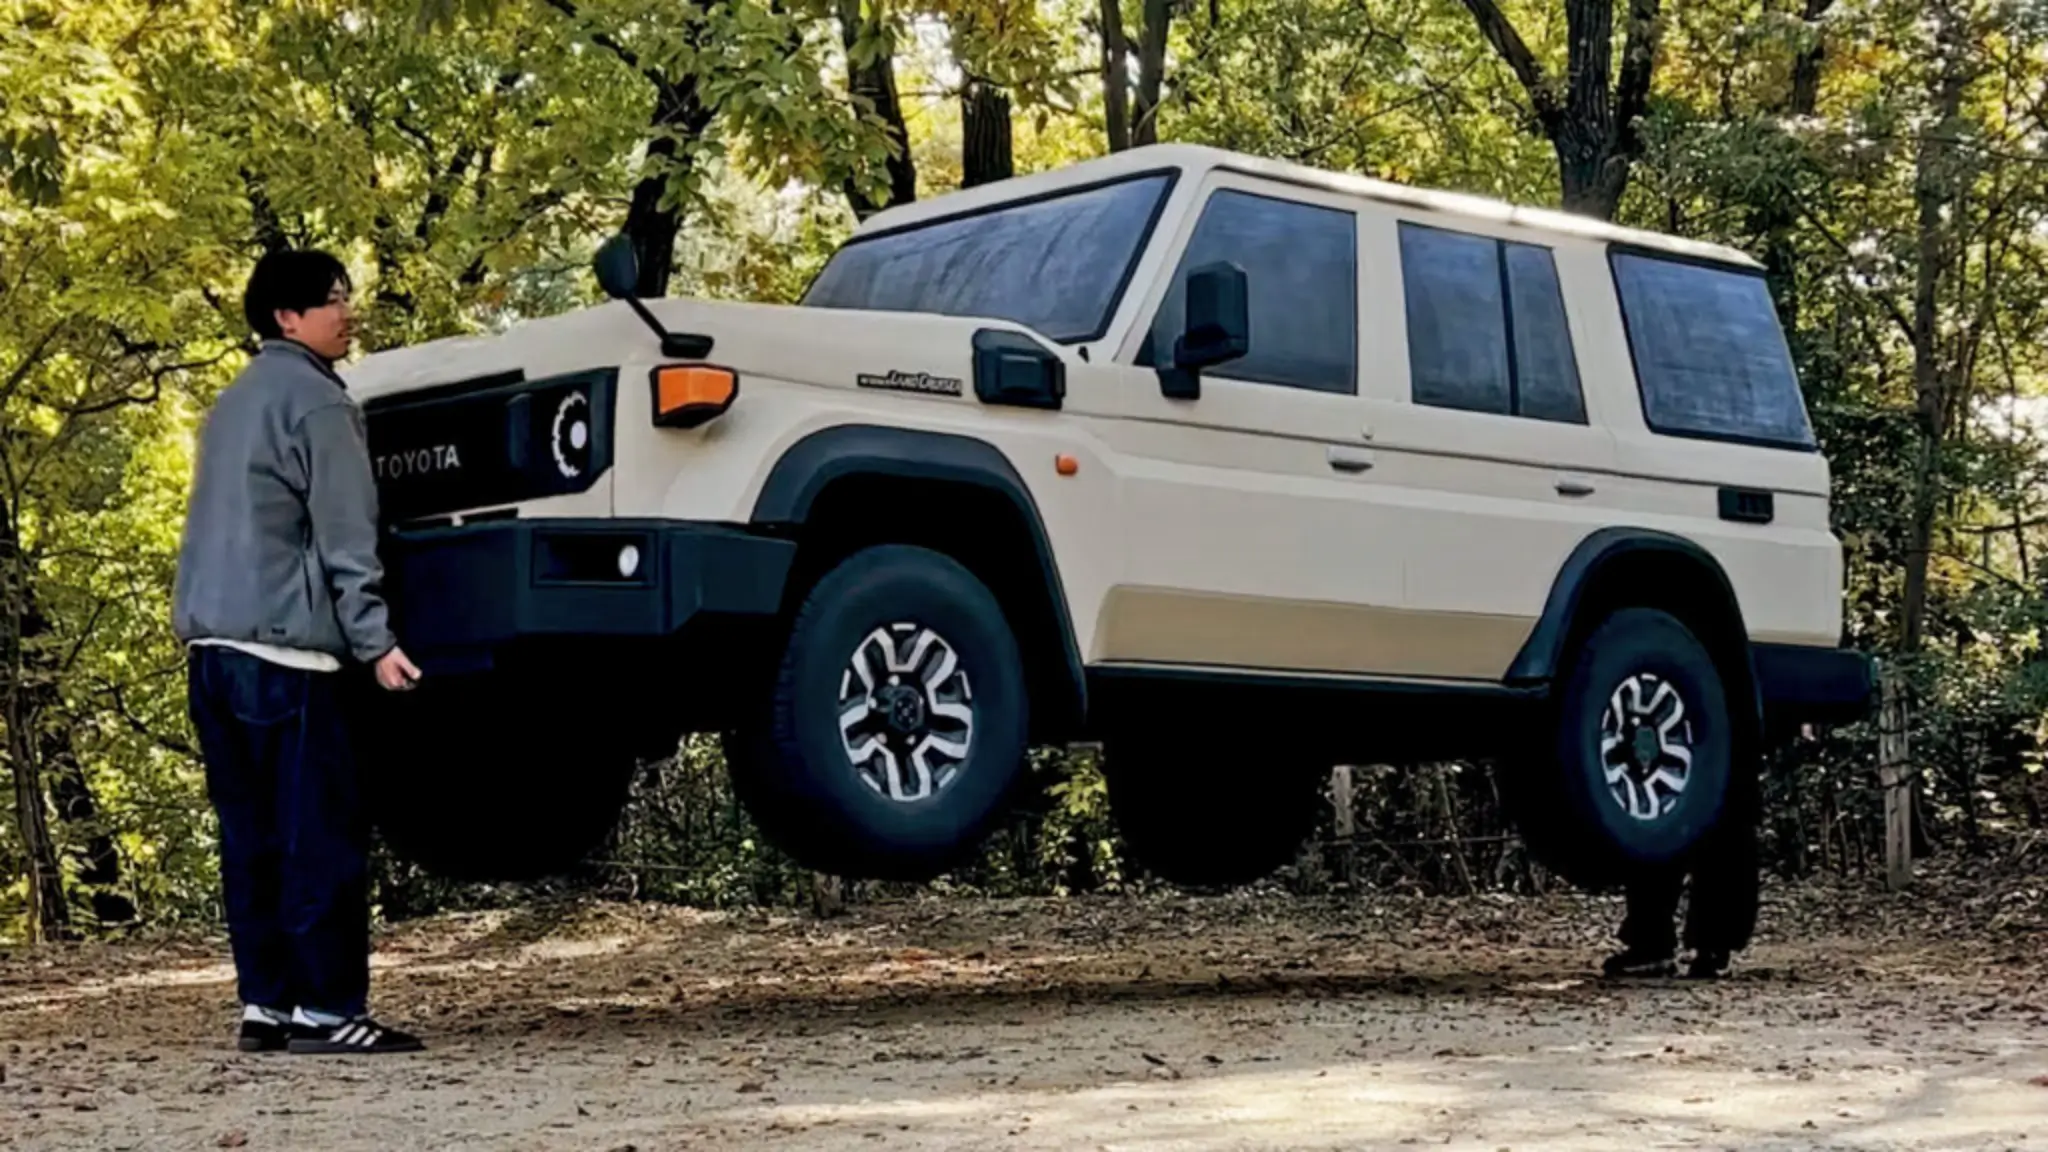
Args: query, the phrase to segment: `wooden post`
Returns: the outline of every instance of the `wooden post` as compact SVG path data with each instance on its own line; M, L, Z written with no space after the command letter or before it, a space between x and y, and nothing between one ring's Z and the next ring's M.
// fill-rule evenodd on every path
M1334 766L1331 770L1330 793L1333 810L1337 857L1337 873L1341 882L1349 886L1356 879L1355 858L1355 824L1353 767L1347 764Z
M1912 878L1912 834L1911 771L1906 694L1893 669L1885 667L1880 674L1880 728L1878 768L1884 795L1885 825L1885 857L1888 888L1896 892L1910 885Z

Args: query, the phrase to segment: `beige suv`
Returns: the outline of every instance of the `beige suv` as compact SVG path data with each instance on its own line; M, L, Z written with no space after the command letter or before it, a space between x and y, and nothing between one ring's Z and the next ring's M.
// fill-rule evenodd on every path
M973 850L1014 797L1028 745L1102 741L1115 814L1131 853L1157 875L1189 885L1243 882L1282 864L1313 824L1320 780L1332 762L1497 757L1531 848L1552 867L1589 886L1682 858L1722 819L1752 819L1758 752L1788 730L1865 714L1870 661L1842 647L1842 559L1829 522L1829 478L1760 269L1741 253L1568 217L1191 147L1158 145L876 214L835 254L797 307L630 298L631 250L608 244L596 271L614 303L370 357L347 374L366 407L384 500L398 632L428 674L420 692L378 702L372 753L382 825L400 852L452 875L516 877L563 868L591 850L615 819L636 764L691 732L723 732L736 788L769 838L811 867L851 876L929 878Z

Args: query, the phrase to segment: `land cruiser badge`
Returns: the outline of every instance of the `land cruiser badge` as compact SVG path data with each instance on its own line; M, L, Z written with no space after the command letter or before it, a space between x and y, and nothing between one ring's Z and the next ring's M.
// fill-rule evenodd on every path
M856 377L859 387L867 388L953 396L960 396L963 390L962 381L957 378L934 376L923 372L914 373L892 370L883 375L860 374Z

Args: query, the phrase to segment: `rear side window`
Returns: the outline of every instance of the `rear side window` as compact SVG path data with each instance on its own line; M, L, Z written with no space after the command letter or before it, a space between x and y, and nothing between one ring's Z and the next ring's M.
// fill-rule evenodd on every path
M1633 251L1615 250L1610 256L1648 425L1658 433L1809 450L1816 445L1789 351L1762 274L1747 270L1707 266Z
M1399 226L1413 401L1421 405L1569 423L1585 423L1582 389L1553 256L1546 248L1404 222Z

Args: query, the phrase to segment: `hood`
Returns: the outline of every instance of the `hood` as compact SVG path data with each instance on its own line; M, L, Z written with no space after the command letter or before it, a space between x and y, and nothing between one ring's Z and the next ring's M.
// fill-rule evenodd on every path
M666 298L643 303L671 331L706 334L715 341L707 362L732 368L742 374L824 386L856 387L860 377L925 374L964 381L972 379L973 333L986 328L1025 333L1067 361L1072 352L1011 322L910 313L870 312L794 306ZM339 370L353 393L364 402L395 393L518 372L531 379L615 365L661 361L659 340L626 303L609 302L555 316L522 321L499 332L441 339L377 352Z

